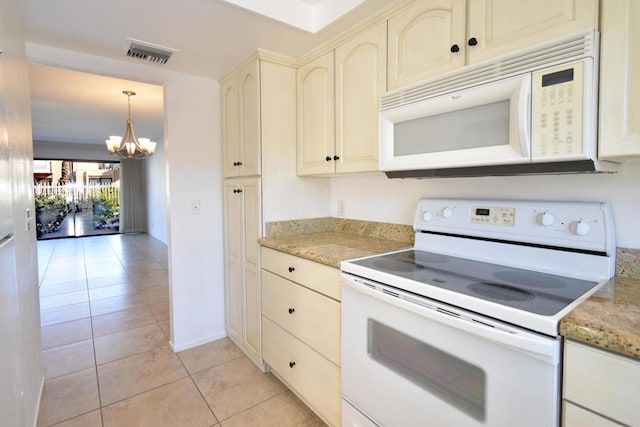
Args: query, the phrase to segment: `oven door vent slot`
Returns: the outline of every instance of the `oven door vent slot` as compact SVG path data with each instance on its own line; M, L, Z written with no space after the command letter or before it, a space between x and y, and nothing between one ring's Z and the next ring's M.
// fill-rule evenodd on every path
M471 318L472 321L487 327L495 328L495 326L485 322L480 321L474 318Z
M386 289L382 289L383 293L394 297L399 298L399 294L395 292L390 291Z
M462 317L458 314L454 312L438 307L437 310L438 312L454 317L459 318Z

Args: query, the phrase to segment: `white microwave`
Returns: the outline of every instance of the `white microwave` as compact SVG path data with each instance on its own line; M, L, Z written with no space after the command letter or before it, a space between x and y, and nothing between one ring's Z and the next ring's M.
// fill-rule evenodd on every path
M469 66L455 72L383 94L380 99L379 128L380 169L390 177L433 177L615 171L615 164L597 161L597 32L590 30L475 66Z

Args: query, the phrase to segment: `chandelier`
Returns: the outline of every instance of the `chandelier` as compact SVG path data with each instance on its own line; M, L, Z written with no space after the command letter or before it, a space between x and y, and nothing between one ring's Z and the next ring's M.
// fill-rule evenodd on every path
M123 137L117 136L111 136L105 141L107 146L108 152L115 157L119 159L144 159L155 153L156 143L147 138L136 138L133 128L133 122L131 118L130 97L137 94L132 91L123 91L122 93L128 96L128 118L126 122L126 129Z

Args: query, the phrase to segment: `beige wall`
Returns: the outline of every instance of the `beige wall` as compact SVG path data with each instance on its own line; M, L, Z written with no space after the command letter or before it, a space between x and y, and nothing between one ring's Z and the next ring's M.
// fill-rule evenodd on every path
M6 279L0 281L0 299L3 308L0 318L0 340L2 347L0 354L0 424L10 426L34 426L43 378L41 358L40 320L38 290L38 271L35 226L33 221L27 229L26 209L34 216L34 206L32 186L33 178L33 159L28 74L18 0L0 0L0 37L2 53L0 57L0 89L0 96L6 108L5 112L0 111L0 126L5 125L8 147L3 147L4 154L8 157L8 173L11 178L9 187L3 185L0 197L9 213L9 219L14 237L15 270L16 283Z

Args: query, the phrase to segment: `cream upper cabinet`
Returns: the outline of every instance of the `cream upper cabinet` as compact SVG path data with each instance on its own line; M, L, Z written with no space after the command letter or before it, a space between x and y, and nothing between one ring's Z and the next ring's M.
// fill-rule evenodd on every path
M222 84L223 116L223 177L250 176L260 175L260 69L260 61L252 60L227 77Z
M378 95L386 90L386 23L381 23L357 34L324 55L298 68L298 175L325 175L338 173L378 171Z
M628 156L640 156L640 78L640 18L640 3L636 0L603 0L601 22L600 87L599 158L620 160Z
M297 150L298 160L297 171L298 175L326 174L334 171L334 127L335 121L334 114L335 110L334 97L334 52L330 51L322 56L300 67L297 72Z
M464 53L466 0L429 0L419 1L388 19L388 89L390 90L437 75L464 65L465 61Z
M240 136L238 98L238 90L237 73L233 73L223 80L221 84L222 110L223 160L223 177L238 176L237 161L241 158L240 149Z
M420 0L388 19L389 38L388 89L393 89L444 73L467 64L471 64L588 28L598 28L598 0Z
M466 41L468 63L473 63L572 33L589 28L598 28L598 0L468 0L468 27Z
M335 173L374 171L379 170L378 155L378 96L386 90L386 23L381 23L355 36L335 49L335 83L336 87L335 98L335 152L338 158L335 162Z

